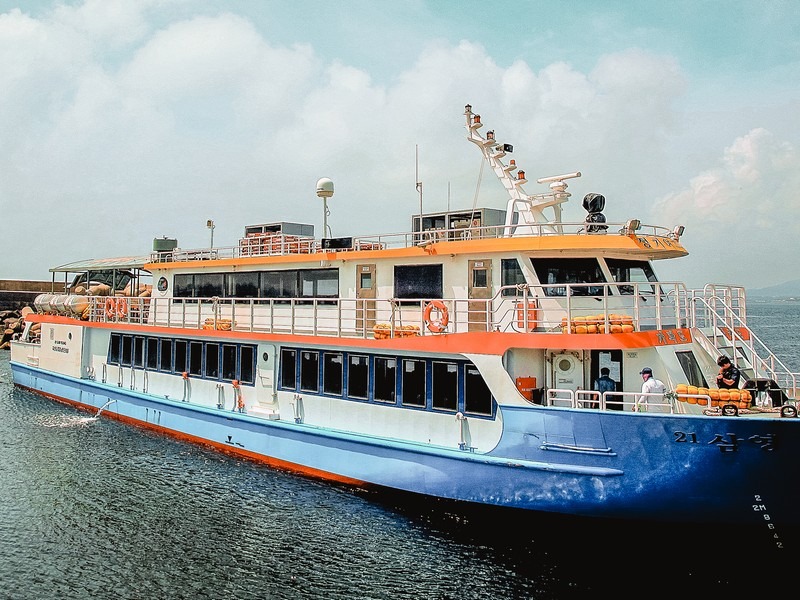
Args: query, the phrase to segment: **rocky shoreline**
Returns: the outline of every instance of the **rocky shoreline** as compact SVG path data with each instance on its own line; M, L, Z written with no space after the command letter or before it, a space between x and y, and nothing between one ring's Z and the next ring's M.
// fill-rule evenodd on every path
M0 350L6 350L10 349L10 342L14 335L22 332L25 325L25 316L35 311L31 307L26 306L18 310L8 310L0 311L0 323L2 323L2 335L0 335ZM37 323L32 325L32 331L36 328L40 328L41 324Z

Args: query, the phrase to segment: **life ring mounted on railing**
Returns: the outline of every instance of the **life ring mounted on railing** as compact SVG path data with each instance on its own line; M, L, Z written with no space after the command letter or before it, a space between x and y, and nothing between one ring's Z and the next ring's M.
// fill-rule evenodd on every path
M116 300L112 297L108 297L105 301L104 306L104 310L106 317L110 320L114 318L117 313L117 305Z
M116 313L119 318L122 319L126 317L128 312L128 303L126 298L121 297L117 299L116 306Z
M445 303L440 300L432 300L426 304L423 310L423 320L428 330L433 333L440 333L445 330L449 322L449 312ZM437 315L432 315L435 310Z

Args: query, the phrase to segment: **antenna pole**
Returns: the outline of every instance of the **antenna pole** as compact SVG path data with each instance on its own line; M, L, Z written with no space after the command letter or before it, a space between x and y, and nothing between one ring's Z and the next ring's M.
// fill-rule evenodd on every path
M416 189L419 194L419 200L420 222L420 232L421 230L421 225L423 210L423 187L422 183L419 178L419 172L418 149L418 145L415 145L415 163L416 185Z

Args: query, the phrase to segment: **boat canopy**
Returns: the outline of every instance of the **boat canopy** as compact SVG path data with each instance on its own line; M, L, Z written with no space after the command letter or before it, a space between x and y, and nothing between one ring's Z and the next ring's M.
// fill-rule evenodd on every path
M150 262L150 254L142 256L135 256L112 258L92 259L73 262L58 266L48 269L52 273L77 273L89 271L114 270L125 270L142 269L146 263Z

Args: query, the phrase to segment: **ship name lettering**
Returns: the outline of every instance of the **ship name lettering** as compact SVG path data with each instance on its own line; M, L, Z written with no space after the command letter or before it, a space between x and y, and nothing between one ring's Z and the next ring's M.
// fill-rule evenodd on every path
M708 443L711 445L717 445L722 453L729 452L736 452L738 449L738 439L736 434L730 433L723 434L716 434L713 439ZM725 439L727 435L729 439Z
M727 433L725 434L715 434L708 444L718 446L722 452L734 452L738 450L739 446L744 440L740 440L734 433ZM762 450L770 452L774 450L776 446L776 434L757 434L748 437L746 441L758 447ZM699 443L695 432L674 431L673 435L675 443ZM760 501L760 497L756 496L756 501Z

